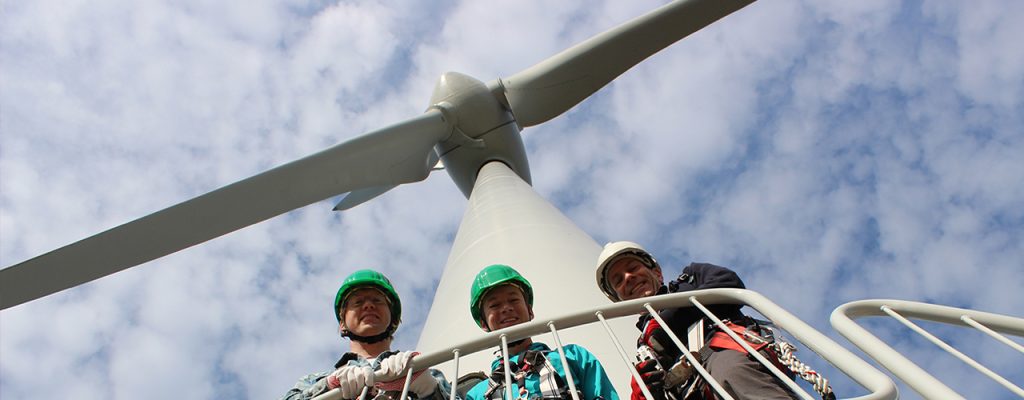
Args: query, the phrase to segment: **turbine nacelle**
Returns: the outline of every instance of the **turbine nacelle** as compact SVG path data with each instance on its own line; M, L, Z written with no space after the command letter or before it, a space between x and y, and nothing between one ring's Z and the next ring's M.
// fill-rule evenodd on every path
M526 182L531 183L529 167L519 127L504 98L504 88L498 79L490 87L477 79L457 72L446 72L438 81L431 97L431 105L428 110L435 109L441 112L445 120L452 128L450 136L436 145L435 150L442 160L448 173L462 193L468 198L474 185L479 169L489 161L499 161L507 165Z

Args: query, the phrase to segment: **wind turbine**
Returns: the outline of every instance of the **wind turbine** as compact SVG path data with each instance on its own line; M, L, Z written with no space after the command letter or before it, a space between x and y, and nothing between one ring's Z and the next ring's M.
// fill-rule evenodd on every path
M424 114L364 135L36 257L0 271L0 309L5 309L127 269L321 200L348 193L335 209L349 209L399 185L424 180L439 161L469 201L465 217L452 249L419 346L426 350L479 333L465 312L467 282L484 265L500 262L514 265L535 282L538 293L575 293L563 307L587 306L602 301L588 277L599 245L530 189L530 171L520 131L563 114L639 62L684 37L749 4L754 0L679 0L598 35L511 76L486 82L451 71L440 78ZM538 303L539 311L548 306Z

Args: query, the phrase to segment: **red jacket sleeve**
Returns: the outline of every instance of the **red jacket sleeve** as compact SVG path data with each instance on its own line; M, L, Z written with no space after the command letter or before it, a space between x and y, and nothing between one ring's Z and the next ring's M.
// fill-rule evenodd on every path
M647 400L643 393L636 381L635 378L631 378L631 393L630 400Z

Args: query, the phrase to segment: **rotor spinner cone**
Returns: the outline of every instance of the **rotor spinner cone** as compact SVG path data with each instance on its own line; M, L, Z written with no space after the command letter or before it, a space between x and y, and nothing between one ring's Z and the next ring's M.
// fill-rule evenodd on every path
M454 126L451 136L434 147L443 161L446 170L467 199L473 188L479 169L489 161L499 161L507 165L527 183L531 182L529 167L519 128L512 113L496 96L503 96L500 80L491 85L492 89L477 79L457 72L447 72L438 80L431 97L430 108L440 109L449 123Z

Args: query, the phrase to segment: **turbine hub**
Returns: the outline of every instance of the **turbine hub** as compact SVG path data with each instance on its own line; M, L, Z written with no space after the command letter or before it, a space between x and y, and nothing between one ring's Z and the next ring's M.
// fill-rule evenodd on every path
M472 77L456 72L446 72L438 81L431 97L431 108L440 110L453 130L448 139L435 146L435 150L443 161L446 170L464 195L468 198L474 185L479 169L489 161L499 161L507 165L527 183L531 182L528 163L519 129L512 114L484 83ZM499 81L492 86L501 88Z

